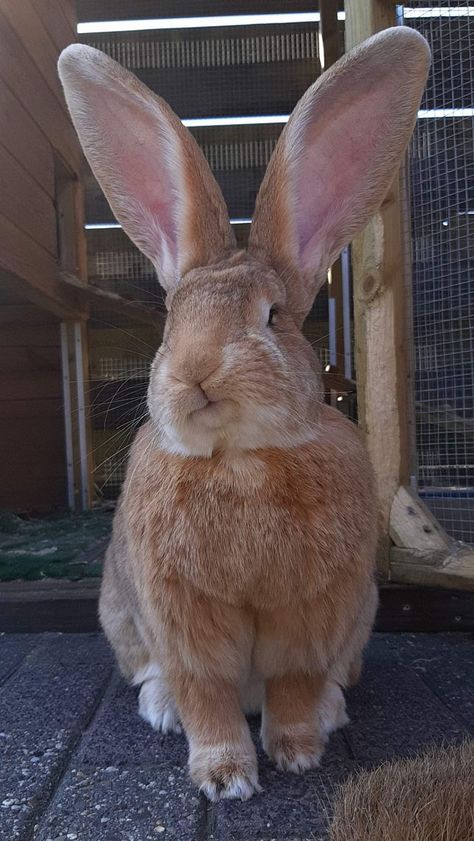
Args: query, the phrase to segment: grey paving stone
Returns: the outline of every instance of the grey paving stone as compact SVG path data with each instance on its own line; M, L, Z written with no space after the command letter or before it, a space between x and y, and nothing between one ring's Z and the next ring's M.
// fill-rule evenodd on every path
M104 765L145 767L149 765L158 765L165 761L184 766L187 760L187 743L184 735L171 734L163 735L159 734L147 723L142 720L138 714L137 689L126 685L117 673L108 689L97 715L86 739L84 739L78 756L78 762L87 765L97 765L98 761Z
M359 765L370 765L387 758L410 754L433 742L459 740L472 722L474 674L472 667L474 643L467 635L373 635L362 681L349 695L350 725L330 741L321 768L298 777L278 772L259 749L260 782L265 790L247 803L225 801L216 807L205 804L187 778L187 748L184 736L159 736L138 717L136 690L128 688L116 673L110 683L113 657L103 638L96 635L51 635L0 637L0 674L11 674L0 692L0 828L0 841L139 841L159 838L203 841L207 836L215 841L326 841L327 815L334 785ZM250 724L254 737L258 742L258 720Z
M369 651L362 679L358 686L351 690L348 697L348 712L352 724L346 729L345 734L355 759L363 765L381 762L394 757L409 756L434 743L459 741L467 735L467 730L421 679L412 668L395 663L387 657L379 658Z
M389 658L394 662L398 662L411 667L436 696L446 704L456 719L474 733L474 636L470 634L454 633L444 634L402 634L398 635L374 634L370 650L372 655L384 659Z
M0 685L12 675L25 657L38 642L38 637L32 634L10 634L0 633Z
M181 841L190 841L196 837L200 818L200 807L198 795L189 784L185 770L169 762L155 769L119 768L112 766L94 769L73 767L67 774L43 820L40 829L35 836L35 841L129 841L152 841L174 839Z
M237 801L223 801L211 809L211 824L212 834L216 841L272 841L303 841L307 839L314 841L325 838L332 793L335 785L347 776L352 766L344 737L341 732L334 735L329 742L320 767L300 775L279 772L263 752L258 744L259 778L263 791L245 803ZM253 724L252 729L255 742L257 726Z
M0 804L1 810L0 841L7 841L23 837L32 826L38 813L45 805L75 746L97 705L110 675L111 666L109 653L101 636L64 636L52 634L42 636L38 644L23 661L13 678L5 684L0 694Z
M129 841L144 841L150 839L190 839L195 837L201 816L198 793L188 779L186 738L182 735L170 734L162 737L140 718L137 711L137 690L130 687L115 673L93 722L84 737L76 755L41 824L38 841L54 841L77 837L81 841Z

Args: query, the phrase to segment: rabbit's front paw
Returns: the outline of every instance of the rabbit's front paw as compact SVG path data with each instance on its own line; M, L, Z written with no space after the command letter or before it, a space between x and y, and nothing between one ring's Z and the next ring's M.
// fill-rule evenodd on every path
M302 728L300 733L298 725L294 725L290 730L277 733L269 734L264 737L264 747L267 754L275 763L280 770L296 773L301 773L312 768L319 766L321 757L324 751L324 739L320 738L316 732L312 733Z
M209 800L216 802L221 799L239 799L243 801L248 799L256 792L262 791L258 781L258 771L255 757L239 751L239 749L226 744L202 747L191 751L190 760L190 771L192 779Z

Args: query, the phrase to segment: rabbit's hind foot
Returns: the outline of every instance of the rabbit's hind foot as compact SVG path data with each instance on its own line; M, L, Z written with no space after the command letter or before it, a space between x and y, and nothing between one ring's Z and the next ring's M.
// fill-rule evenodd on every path
M175 702L161 669L158 664L151 663L135 675L133 683L141 686L139 694L139 702L138 711L140 716L156 730L165 734L170 732L181 733L181 727Z

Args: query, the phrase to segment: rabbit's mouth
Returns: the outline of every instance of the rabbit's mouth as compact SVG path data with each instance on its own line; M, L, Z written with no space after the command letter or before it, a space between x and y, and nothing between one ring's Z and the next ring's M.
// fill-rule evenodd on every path
M230 401L222 399L214 400L208 399L206 404L190 413L190 419L205 426L207 429L215 429L223 426L231 417L233 413Z

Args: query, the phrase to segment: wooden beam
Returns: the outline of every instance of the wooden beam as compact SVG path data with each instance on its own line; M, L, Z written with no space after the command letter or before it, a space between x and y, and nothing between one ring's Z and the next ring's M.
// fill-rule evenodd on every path
M99 630L97 603L100 591L100 577L77 581L53 580L0 582L0 632L21 633L35 633L48 631L76 633L95 632ZM448 592L439 588L411 587L390 584L380 587L380 603L374 629L380 632L428 632L455 631L467 633L474 630L474 599L473 594L465 591ZM100 541L91 551L92 559L99 562L103 559L107 541Z
M409 452L409 402L407 394L407 383L410 378L410 367L406 343L407 322L404 268L404 250L401 219L401 199L398 173L381 208L352 246L353 266L355 345L355 358L357 377L359 422L364 432L376 477L383 528L380 550L380 572L387 578L389 573L389 523L393 501L400 485L408 485L410 473ZM352 0L346 3L346 50L350 49L374 33L395 24L395 4L389 0Z
M317 4L312 0L285 0L275 9L275 0L260 0L257 7L254 0L221 0L217 5L215 0L194 0L187 2L180 0L148 0L103 0L99 3L95 0L77 0L78 21L126 20L132 18L152 18L157 16L167 18L172 17L227 15L266 13L271 13L282 10L288 12L315 11Z
M440 552L410 550L398 547L392 547L390 554L391 559L390 574L390 580L399 583L406 583L440 587L442 588L474 591L474 550L454 544L451 552L446 553Z
M9 280L20 296L35 303L62 318L84 319L88 315L83 299L75 290L64 285L58 277L58 267L56 259L11 222L0 211L0 241L2 245L0 252L0 273L3 269L5 279Z
M65 0L34 0L33 4L44 25L47 29L58 53L68 45L77 39L77 35L75 27L70 18L70 9L69 14L64 10Z
M328 287L328 306L334 308L335 342L335 366L337 371L344 374L344 322L343 299L342 264L340 256L331 268L328 277L330 281ZM320 0L320 32L322 44L322 51L321 60L322 70L326 70L339 59L341 53L340 46L338 12L338 4L332 0Z
M136 322L153 326L158 328L163 327L166 315L162 310L128 300L114 293L104 290L92 285L84 285L76 277L61 271L61 277L65 285L76 290L82 300L91 306L102 310L109 309L125 316Z
M323 69L326 69L336 62L340 56L340 47L338 13L338 3L333 0L320 0L319 6L320 14L320 30L324 55L320 58L324 58Z

